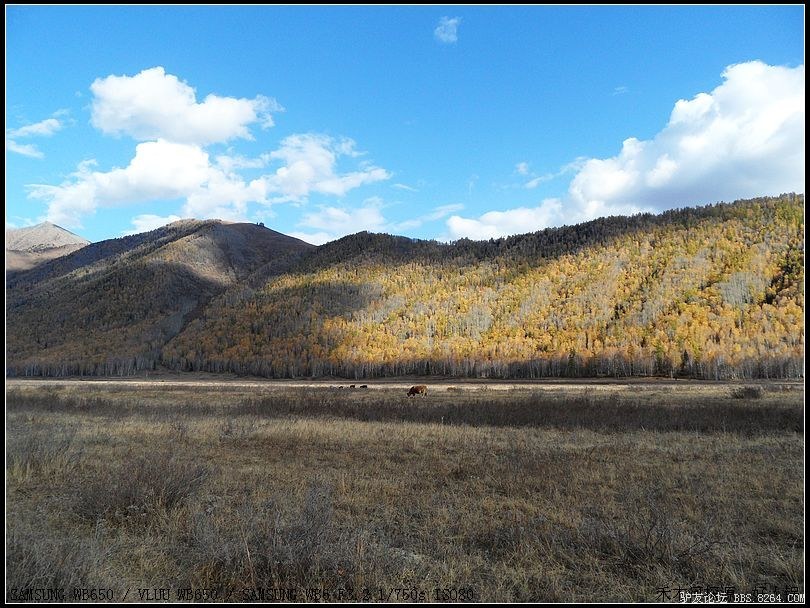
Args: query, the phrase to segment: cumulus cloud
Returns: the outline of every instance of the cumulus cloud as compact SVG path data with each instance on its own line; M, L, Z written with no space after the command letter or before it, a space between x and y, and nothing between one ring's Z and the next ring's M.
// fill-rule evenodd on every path
M382 200L377 197L371 197L363 202L362 206L355 208L324 206L317 211L306 213L298 224L305 228L313 229L317 232L307 231L290 232L290 235L313 244L319 245L345 236L366 230L371 231L382 231L386 225L386 221L382 213Z
M21 138L34 137L49 137L64 127L63 123L56 118L49 118L39 122L27 125L14 129L10 129L6 130L6 138L5 147L9 151L33 158L43 158L44 154L33 144L22 144L15 141Z
M135 234L150 231L181 219L181 217L176 215L161 216L150 214L142 214L132 218L132 223L133 229L122 233L125 235Z
M619 154L611 158L587 160L570 184L569 195L573 205L588 215L631 207L661 210L677 206L686 206L804 189L804 65L793 68L767 65L759 61L730 65L722 74L724 82L710 93L700 93L690 100L682 99L676 102L667 125L651 140L626 139Z
M310 133L290 135L274 150L250 158L229 147L226 152L211 157L207 147L237 139L254 139L250 128L256 125L266 128L273 125L271 113L284 110L275 100L263 96L247 99L210 94L198 102L194 87L156 66L132 76L109 75L92 83L91 123L105 135L127 135L139 141L129 165L101 172L94 160L82 162L75 173L59 185L28 184L28 197L46 202L47 210L44 218L68 227L81 227L82 218L102 208L159 201L171 204L186 217L244 220L250 203L262 204L266 213L270 204L287 201L304 202L312 193L340 197L359 187L391 178L391 173L364 159L354 140ZM6 149L33 157L43 156L35 146L16 142L15 138L50 135L61 128L61 110L45 121L6 131ZM171 216L139 215L132 221L135 231ZM257 170L255 179L244 178L244 171ZM350 171L338 166L351 161Z
M504 211L490 211L477 218L466 218L456 215L451 216L446 223L449 234L441 240L456 240L460 238L469 238L475 240L481 240L540 230L558 221L562 211L562 203L557 199L546 199L538 206L534 208L521 207Z
M128 166L105 172L95 170L95 161L82 163L70 179L59 185L29 184L29 196L47 202L47 220L71 227L81 227L81 218L99 208L150 201L184 199L182 212L186 217L215 218L234 220L246 219L248 203L270 204L282 201L304 201L311 192L340 196L362 185L389 178L390 174L382 168L362 163L359 170L341 173L336 170L339 156L359 156L350 140L337 141L324 135L305 134L286 137L279 149L254 159L230 155L218 155L213 163L204 148L195 144L177 143L161 139L139 143ZM238 173L239 169L264 167L275 161L281 161L283 165L274 173L257 177L249 181Z
M341 237L339 237L327 232L316 232L290 231L285 233L290 236L302 240L313 245L321 245L334 240Z
M452 44L458 41L458 27L461 21L461 17L455 17L451 18L446 16L441 18L438 24L434 30L434 36L437 41L447 44Z
M373 232L391 232L395 233L419 227L426 222L439 220L463 208L462 204L452 204L435 207L428 213L413 219L392 223L386 220L382 212L385 206L383 200L378 197L370 197L358 208L323 206L317 211L306 213L298 225L309 230L288 233L291 235L313 244L319 245L345 236L366 230Z
M173 142L202 145L230 140L236 138L253 139L248 126L258 122L263 129L273 125L271 113L284 110L275 100L260 95L252 99L224 97L209 93L202 102L197 102L195 89L173 75L166 73L163 67L155 67L142 71L134 76L109 76L95 80L90 88L93 95L91 120L93 125L104 133L113 135L126 134L141 141L161 138Z
M364 201L363 206L353 209L341 208L328 206L322 208L318 211L305 214L299 225L311 228L326 230L342 234L349 234L365 230L379 230L385 225L385 219L381 212L381 202L376 196Z
M186 217L207 218L215 218L233 221L245 220L247 213L247 207L249 202L266 203L266 190L261 179L256 179L248 182L235 174L227 174L211 167L204 183L190 192L187 196L182 212Z
M247 184L238 175L226 173L211 164L207 153L200 146L158 140L137 144L135 155L127 167L104 172L94 170L95 161L82 162L69 180L57 186L38 184L29 186L29 197L46 201L48 206L46 217L49 221L69 227L81 227L81 218L94 213L98 207L110 207L153 200L187 199L183 212L191 216L210 217L207 212L212 208L223 212L221 217L240 217L243 205L250 200L261 200L265 193L260 183Z
M666 126L651 140L626 139L617 155L609 158L578 159L555 174L536 177L524 185L529 189L572 168L577 169L564 200L546 200L536 207L488 212L477 218L451 217L447 220L448 238L489 238L541 229L546 227L581 222L608 215L629 215L644 211L656 212L671 208L804 190L804 65L792 68L754 61L728 66L722 75L723 82L709 93L700 93L688 100L676 101Z
M525 162L520 162L516 164L515 171L520 175L524 175L524 176L529 174L529 163Z
M368 163L361 163L359 170L340 174L337 170L338 159L342 156L356 157L363 153L355 151L355 142L349 139L336 140L328 136L312 133L291 135L283 140L280 148L270 153L270 159L282 161L283 166L277 169L274 174L265 176L263 182L268 192L276 194L276 201L302 201L312 192L343 197L347 192L363 185L389 179L392 175L386 170Z

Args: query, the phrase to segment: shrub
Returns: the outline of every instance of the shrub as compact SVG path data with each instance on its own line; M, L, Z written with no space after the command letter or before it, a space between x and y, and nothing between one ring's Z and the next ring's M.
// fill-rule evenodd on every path
M739 399L760 399L763 395L763 391L762 387L758 386L745 386L732 390L732 397Z

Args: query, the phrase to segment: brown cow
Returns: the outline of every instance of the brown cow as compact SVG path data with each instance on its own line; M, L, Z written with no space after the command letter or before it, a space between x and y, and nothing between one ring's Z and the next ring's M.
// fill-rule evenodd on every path
M408 396L420 395L427 396L427 385L416 385L412 386L408 392Z

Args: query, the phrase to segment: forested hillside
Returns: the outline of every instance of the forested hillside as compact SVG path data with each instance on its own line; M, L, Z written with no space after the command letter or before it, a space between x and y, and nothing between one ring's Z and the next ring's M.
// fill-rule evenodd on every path
M276 377L337 375L355 377L410 374L440 374L499 377L673 375L709 378L799 377L803 374L804 323L804 195L788 195L629 217L615 217L498 240L444 244L362 232L310 251L291 267L265 268L216 298L161 350L161 363L172 370L221 371Z
M206 221L183 220L150 232L87 245L80 250L27 271L7 276L7 334L6 369L12 375L132 374L139 370L150 370L159 365L161 348L212 298L263 265L293 257L313 247L303 242L257 225Z

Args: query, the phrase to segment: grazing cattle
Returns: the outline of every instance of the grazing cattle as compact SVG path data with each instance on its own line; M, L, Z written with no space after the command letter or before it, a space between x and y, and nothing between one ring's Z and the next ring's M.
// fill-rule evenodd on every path
M357 386L353 384L348 387L351 389L355 389L356 387Z
M359 387L361 389L367 389L368 387L369 386L364 384Z
M427 396L427 385L416 385L412 386L408 392L408 396L420 395Z

